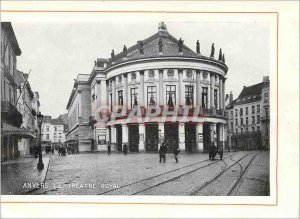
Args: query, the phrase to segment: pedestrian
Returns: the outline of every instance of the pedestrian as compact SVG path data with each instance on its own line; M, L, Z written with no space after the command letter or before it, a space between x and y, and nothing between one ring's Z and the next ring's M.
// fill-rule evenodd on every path
M108 155L112 154L111 153L111 146L109 142L108 147Z
M159 162L161 163L162 158L165 164L166 158L166 147L164 143L162 143L160 147L159 154Z
M51 150L53 156L54 154L54 148L52 146Z
M175 147L173 149L174 157L177 164L178 162L178 155L180 151L179 148Z
M126 142L123 146L123 151L124 155L127 155L128 148Z

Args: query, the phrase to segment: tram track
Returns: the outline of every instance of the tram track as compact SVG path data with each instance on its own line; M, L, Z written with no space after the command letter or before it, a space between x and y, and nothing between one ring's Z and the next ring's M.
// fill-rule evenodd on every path
M230 158L234 163L232 164L228 167L224 169L214 176L212 178L196 188L190 193L188 195L194 196L198 194L204 189L208 186L210 185L219 178L226 172L231 169L236 165L237 165L240 167L240 171L241 170L238 178L234 185L227 194L227 196L233 195L232 194L233 192L239 183L242 179L246 171L247 170L254 159L258 154L250 153L248 154L247 154L236 161ZM244 170L243 169L242 165L239 162L243 160L250 155L251 155L254 154L254 156L252 157Z
M205 162L210 161L209 159L194 163L178 168L159 174L131 183L125 185L118 188L112 189L98 194L98 195L102 195L114 192L137 184L142 183L146 181L160 177L164 175L166 175L176 171L180 170L197 165ZM177 179L183 176L191 173L203 168L210 166L221 161L220 160L217 160L215 161L191 170L180 175L173 177L169 179L156 184L141 190L133 193L130 195L136 195L142 192L152 188L169 182ZM223 158L224 159L220 162L225 162L223 160L230 157L234 156L235 155L239 153L235 153Z

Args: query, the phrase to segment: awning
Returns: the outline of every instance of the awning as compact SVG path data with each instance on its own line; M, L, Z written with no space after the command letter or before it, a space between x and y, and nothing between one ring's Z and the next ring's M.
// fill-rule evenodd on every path
M22 138L36 138L36 136L27 130L22 129L3 122L1 130L1 133L4 137L5 135L16 136Z

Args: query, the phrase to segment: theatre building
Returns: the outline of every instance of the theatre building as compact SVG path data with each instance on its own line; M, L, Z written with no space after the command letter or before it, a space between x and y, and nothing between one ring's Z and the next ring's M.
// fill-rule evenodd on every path
M223 146L226 138L225 133L226 118L224 98L225 90L225 78L228 68L225 63L225 58L220 49L217 56L213 44L211 48L211 54L207 57L201 54L199 42L195 43L195 51L187 47L181 39L177 39L168 32L166 25L162 21L158 28L158 32L146 39L138 41L135 45L128 47L124 45L123 52L116 54L113 50L109 59L98 58L88 80L91 92L91 115L89 119L94 138L94 151L105 151L109 143L114 151L121 151L122 145L127 144L130 152L157 152L161 143L164 141L170 153L174 147L178 147L182 152L200 152L208 150L211 144Z

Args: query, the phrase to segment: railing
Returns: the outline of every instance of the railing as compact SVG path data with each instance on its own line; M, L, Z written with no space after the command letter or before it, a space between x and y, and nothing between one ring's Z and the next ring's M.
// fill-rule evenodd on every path
M10 123L15 126L20 127L22 123L22 114L17 110L15 106L13 106L10 102L6 101L1 101L1 116L3 121L8 121L6 122Z

